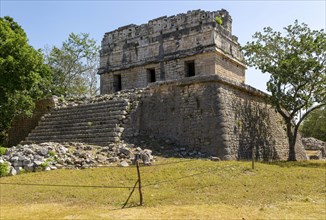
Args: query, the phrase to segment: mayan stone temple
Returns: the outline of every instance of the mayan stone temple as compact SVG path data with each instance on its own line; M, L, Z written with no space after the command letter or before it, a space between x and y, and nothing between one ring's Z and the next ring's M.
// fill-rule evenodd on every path
M210 11L195 10L169 17L159 17L141 25L128 25L106 33L103 38L100 54L100 90L101 96L63 100L56 98L38 103L33 118L17 121L10 133L10 140L12 144L31 142L40 143L48 141L59 142L79 142L107 146L113 143L138 143L146 139L182 148L186 155L199 155L214 156L224 160L249 159L254 155L257 160L286 160L288 156L288 144L283 119L268 103L268 95L245 84L245 67L237 37L232 35L232 18L226 10ZM305 159L306 157L301 140L299 137L296 146L297 159Z
M156 18L143 25L131 25L125 26L105 34L102 43L99 74L101 75L101 94L112 93L124 89L145 87L150 83L159 81L183 79L187 77L199 76L216 75L224 77L238 82L243 83L245 79L245 68L237 37L232 35L232 21L231 17L227 11L223 10L212 12L197 10L174 16ZM220 26L216 21L216 17L222 18L222 23Z

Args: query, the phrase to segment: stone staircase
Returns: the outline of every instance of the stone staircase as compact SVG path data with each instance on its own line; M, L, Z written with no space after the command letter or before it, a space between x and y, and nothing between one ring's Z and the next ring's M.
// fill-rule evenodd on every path
M27 143L56 142L80 142L99 145L107 145L113 142L119 142L121 138L124 128L123 124L128 116L128 110L130 107L130 103L128 99L122 99L109 100L93 103L89 103L72 106L68 106L54 109L42 117L37 126L21 144Z

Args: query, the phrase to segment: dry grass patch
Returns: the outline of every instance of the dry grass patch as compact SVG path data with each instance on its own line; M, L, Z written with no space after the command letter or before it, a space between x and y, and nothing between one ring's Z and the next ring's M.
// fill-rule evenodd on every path
M239 219L243 217L247 219L325 219L326 171L326 162L295 162L256 163L256 170L250 170L251 162L239 162L235 161L215 162L205 160L167 159L161 158L157 166L141 167L144 198L144 206L125 209L120 209L130 192L129 188L118 189L110 188L102 188L108 186L133 186L137 176L135 167L119 168L99 168L80 170L59 170L47 172L25 174L0 179L0 203L1 219L120 219L169 218L180 219L192 217L198 219L233 219ZM138 202L138 196L136 192L130 200L129 206L136 206Z
M102 206L98 207L90 206L84 206L56 204L37 204L14 206L2 206L1 211L6 214L1 214L1 219L24 219L28 220L41 219L206 219L278 219L291 219L295 220L300 219L325 219L326 212L323 204L311 205L305 203L291 202L284 204L277 204L270 206L263 207L247 206L236 207L224 204L206 205L161 206L153 207L138 207L123 209L119 209L109 206Z

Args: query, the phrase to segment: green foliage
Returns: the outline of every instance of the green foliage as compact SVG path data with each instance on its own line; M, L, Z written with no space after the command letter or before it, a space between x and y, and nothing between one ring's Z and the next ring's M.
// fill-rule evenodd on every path
M54 151L49 151L48 155L49 153L49 157L50 156L54 157L56 154L56 152Z
M6 163L0 163L0 177L3 177L8 175L9 173L9 168L10 168L9 164L5 162Z
M99 46L97 46L95 40L89 38L89 34L84 33L78 34L71 33L66 41L62 44L61 48L53 47L50 52L46 55L48 64L49 64L54 72L53 94L60 96L61 95L65 96L84 95L96 95L97 91L97 72L99 60Z
M6 153L7 149L7 148L0 146L0 156L4 155Z
M221 17L220 16L216 16L215 19L215 21L218 23L216 24L222 25L223 22Z
M324 107L325 108L318 109L314 111L304 120L302 125L300 128L301 131L305 137L313 137L315 138L326 142L326 108Z
M58 101L63 102L65 101L64 97L62 96L61 95L58 99Z
M304 118L312 111L326 104L326 91L325 87L326 83L326 62L325 58L326 46L326 35L324 31L310 30L306 24L302 23L301 26L296 20L294 24L284 28L285 32L285 36L269 27L264 28L264 33L258 32L252 37L256 40L243 47L248 65L258 68L264 73L270 73L271 77L267 84L267 90L271 92L270 100L272 104L285 120L287 127L287 131L290 153L289 160L295 160L295 145L298 129Z
M49 165L48 161L46 161L42 163L41 162L40 167L44 169L49 166Z
M52 76L50 68L43 63L43 57L41 52L36 50L28 44L28 39L23 29L10 17L0 18L0 109L0 143L5 141L7 131L11 124L14 117L18 115L31 115L34 105L34 101L47 95L50 93L49 88Z

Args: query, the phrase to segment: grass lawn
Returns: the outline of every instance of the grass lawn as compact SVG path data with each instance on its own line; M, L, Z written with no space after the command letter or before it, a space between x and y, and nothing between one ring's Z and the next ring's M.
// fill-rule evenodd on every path
M29 173L0 179L0 219L243 219L326 219L326 163L318 161L292 162L256 163L256 170L251 170L251 162L225 161L219 162L191 159L160 158L155 166L141 167L141 171L144 199L144 207L137 206L139 199L137 190L134 193L125 209L120 209L130 193L130 187L135 184L137 177L136 167L123 167L84 169L86 170L60 170L45 172ZM128 188L105 188L108 186L122 186Z

